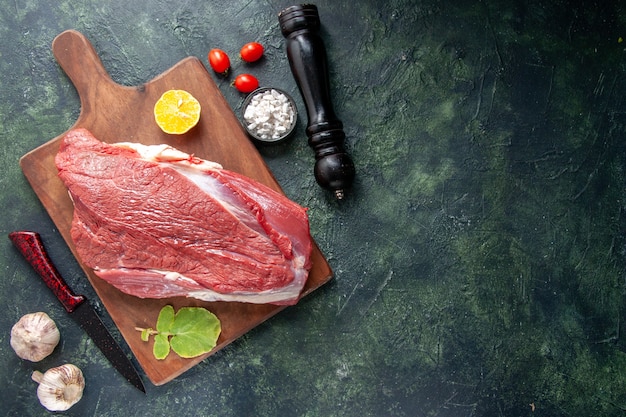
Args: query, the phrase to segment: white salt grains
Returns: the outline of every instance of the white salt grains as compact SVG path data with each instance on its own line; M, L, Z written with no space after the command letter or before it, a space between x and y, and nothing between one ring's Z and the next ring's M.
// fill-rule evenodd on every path
M295 122L295 110L292 104L286 95L274 89L269 89L255 94L249 101L243 115L248 130L256 137L261 140L270 141L280 139L288 133Z

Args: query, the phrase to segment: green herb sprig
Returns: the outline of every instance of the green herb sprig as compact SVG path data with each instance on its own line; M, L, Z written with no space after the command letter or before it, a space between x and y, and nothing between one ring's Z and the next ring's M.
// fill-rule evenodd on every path
M164 360L169 354L171 349L182 358L194 358L210 351L216 346L217 340L221 332L221 324L217 316L204 308L198 307L184 307L175 312L173 306L167 305L160 310L156 325L156 329L135 327L141 334L141 339L145 342L149 341L150 336L154 336L153 354L157 360Z

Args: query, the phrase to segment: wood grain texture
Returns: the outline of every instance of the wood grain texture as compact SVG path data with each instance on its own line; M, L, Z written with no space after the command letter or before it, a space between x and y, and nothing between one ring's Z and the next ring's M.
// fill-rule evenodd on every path
M81 112L73 128L82 127L89 129L100 140L111 143L122 141L140 142L147 145L165 143L202 158L218 162L226 168L243 174L281 192L280 187L257 150L246 135L237 118L200 60L193 57L186 58L167 71L143 85L132 87L119 85L111 79L90 42L81 33L71 30L57 35L52 45L53 54L76 88L81 102ZM187 298L141 299L124 294L99 278L81 263L81 267L147 376L153 384L160 385L170 381L283 309L283 306L217 302L210 303ZM154 327L160 309L169 303L177 309L184 306L203 306L215 313L222 322L222 333L213 352L192 359L183 359L174 354L162 361L157 361L152 354L152 342L143 343L134 327ZM58 177L54 159L64 133L23 156L20 161L23 172L75 256L76 252L69 233L73 214L73 206L64 185ZM153 120L153 104L167 89L185 89L200 101L202 108L201 118L197 126L185 135L174 136L163 133ZM315 243L312 257L313 265L303 296L308 294L332 279L332 271Z

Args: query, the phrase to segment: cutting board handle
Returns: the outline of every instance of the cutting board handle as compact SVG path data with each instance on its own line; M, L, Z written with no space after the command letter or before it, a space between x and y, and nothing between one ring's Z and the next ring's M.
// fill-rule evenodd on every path
M96 89L99 83L103 81L111 83L114 83L107 72L94 48L87 38L81 33L75 30L66 30L58 35L52 42L52 51L58 63L68 76L74 85L80 97L83 112L93 104L95 104Z

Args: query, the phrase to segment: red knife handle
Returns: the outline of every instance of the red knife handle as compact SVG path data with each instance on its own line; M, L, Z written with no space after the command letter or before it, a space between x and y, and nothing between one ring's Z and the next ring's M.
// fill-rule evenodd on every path
M55 267L48 255L39 234L35 232L26 231L10 232L9 237L15 246L28 262L40 276L44 282L61 303L67 312L71 313L82 303L87 300L84 296L74 294Z

